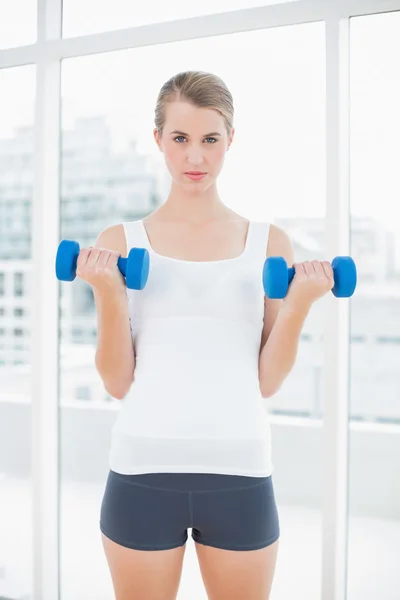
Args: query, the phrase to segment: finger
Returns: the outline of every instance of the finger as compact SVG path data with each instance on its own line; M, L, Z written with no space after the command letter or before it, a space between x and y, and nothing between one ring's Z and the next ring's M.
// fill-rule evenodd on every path
M323 267L320 261L314 260L313 260L311 264L317 276L324 276L325 278L325 272Z
M305 271L303 263L299 263L295 262L297 263L293 263L293 267L295 270L295 274L300 276L305 274Z
M115 251L110 251L107 257L107 259L106 266L108 267L117 265L118 259L120 255L120 253Z
M102 249L98 248L94 248L92 247L91 246L89 255L86 264L88 268L94 268L98 261L102 252Z
M97 272L103 272L108 269L114 266L117 262L117 257L115 252L111 250L107 249L101 249L101 252L96 263L95 262L94 267Z
M105 269L109 264L110 255L112 254L112 251L107 249L101 249L101 251L97 261L94 266L98 269Z
M303 263L305 272L308 277L315 277L316 275L314 268L310 261L304 261Z
M328 261L323 261L322 263L322 267L328 279L334 280L334 273L330 262Z
M89 248L85 248L80 250L77 261L77 265L76 270L78 275L79 274L79 270L83 268L86 264L90 253L90 249Z

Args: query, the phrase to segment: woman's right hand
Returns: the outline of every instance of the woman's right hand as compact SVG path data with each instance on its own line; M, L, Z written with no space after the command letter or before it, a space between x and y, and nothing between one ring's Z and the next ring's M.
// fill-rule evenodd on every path
M112 250L89 246L91 247L81 249L77 261L76 276L87 282L94 288L101 293L125 293L126 289L126 284L125 279L118 267L117 263L120 253Z

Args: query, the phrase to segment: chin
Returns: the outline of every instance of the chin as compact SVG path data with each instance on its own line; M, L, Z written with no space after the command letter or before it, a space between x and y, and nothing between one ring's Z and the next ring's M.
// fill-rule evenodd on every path
M207 187L207 183L203 180L195 181L196 180L192 180L180 179L180 184L186 188L196 188L203 187L201 188ZM209 181L208 184L209 186Z

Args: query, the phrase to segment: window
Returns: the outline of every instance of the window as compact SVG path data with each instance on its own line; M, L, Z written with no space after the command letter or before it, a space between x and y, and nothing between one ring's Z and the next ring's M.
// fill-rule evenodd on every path
M11 242L13 227L19 224L20 214L14 208L17 204L25 213L27 206L18 200L18 192L26 186L25 177L33 178L32 165L20 166L19 156L28 152L32 158L34 149L31 143L25 139L23 130L33 126L35 93L35 67L26 66L0 70L1 108L0 117L0 294L7 306L0 321L0 423L7 424L1 428L0 443L0 595L15 598L32 597L32 547L25 541L32 538L31 457L31 417L29 341L28 330L18 327L13 315L22 301L29 302L22 284L21 261L28 262L31 257L30 248L22 237L17 237ZM14 2L0 2L0 44L5 44L33 41L34 23L33 2L18 0ZM13 156L16 160L3 169L3 157ZM6 25L10 29L5 33ZM15 295L21 296L17 301Z
M219 179L219 191L232 209L255 220L274 221L288 231L294 242L297 259L324 257L325 173L325 35L323 22L207 38L64 60L62 73L63 139L73 138L76 151L73 169L67 168L71 159L62 155L62 190L68 190L68 202L62 195L61 218L62 236L77 240L82 247L92 244L100 231L112 223L144 217L163 202L169 189L169 178L152 135L155 100L160 87L175 71L199 68L220 74L232 91L236 110L236 136ZM99 541L92 517L82 520L82 509L93 515L101 498L107 467L108 442L88 444L88 436L103 436L115 420L114 403L106 400L107 396L94 366L96 315L90 287L82 281L62 284L64 313L62 328L64 332L61 396L64 445L62 459L62 546L63 594L79 600L87 600L81 592L89 586L95 596L113 594L107 572L94 561L82 570L83 555L76 551L76 541L86 539L85 555L94 556ZM283 440L290 435L291 450L286 453L275 452L277 494L281 501L282 519L291 519L284 543L285 570L278 572L274 585L276 600L285 600L294 593L288 593L287 571L291 573L290 589L308 600L320 600L320 541L317 533L320 527L321 443L320 427L300 428L292 424L297 419L311 424L322 416L321 365L322 346L319 338L324 324L318 308L308 318L299 353L299 363L284 387L271 401L271 408L287 413L279 415L273 433ZM305 520L311 519L315 528L307 544L308 558L299 570L298 540ZM84 379L93 400L73 409L70 401ZM298 490L298 470L293 467L293 461L301 462L306 489ZM96 210L89 212L83 198L96 198ZM82 149L96 147L103 157L100 166L97 152L88 156ZM260 71L259 56L268 56L268 60ZM114 187L103 193L109 179L114 180ZM307 498L293 504L293 494ZM119 192L110 202L109 195L115 189ZM89 484L94 494L87 497ZM125 157L130 160L127 174Z
M14 0L11 2L0 2L0 49L14 47L34 43L36 40L37 4L37 0Z
M350 97L351 237L352 253L361 252L361 248L369 253L358 266L361 273L370 271L371 277L362 279L351 303L351 332L353 338L365 338L364 344L351 344L349 478L350 485L349 498L348 575L347 600L367 600L379 597L394 600L400 587L400 573L394 557L398 554L398 539L400 531L399 507L400 503L398 457L400 453L400 271L398 201L400 194L400 181L398 175L400 127L399 111L400 99L400 12L356 18L351 19L350 42L351 61ZM374 558L372 572L366 576L365 567L372 553ZM353 422L362 419L362 427Z
M15 296L22 296L23 294L23 274L21 273L14 273L14 292Z
M100 10L97 0L63 0L63 33L64 37L70 37L128 27L145 25L154 23L237 10L266 5L285 3L290 0L204 0L200 3L183 2L179 0L151 0L145 4L136 3L129 0L103 0Z
M75 397L79 400L90 400L91 398L91 392L90 387L86 386L78 386L76 389Z

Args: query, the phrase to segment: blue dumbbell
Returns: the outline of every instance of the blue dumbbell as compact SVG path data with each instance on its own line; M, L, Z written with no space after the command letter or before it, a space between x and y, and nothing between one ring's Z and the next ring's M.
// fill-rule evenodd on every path
M149 271L149 254L146 248L132 248L127 258L119 257L117 265L121 273L126 279L126 286L130 289L142 290L145 286L147 282ZM70 240L63 240L59 245L56 258L56 277L61 281L73 281L76 276L77 261L80 251L80 247L78 242Z
M283 257L270 257L265 260L263 271L263 283L265 295L269 298L274 299L281 299L286 296L289 286L295 274L295 268L287 268L287 263ZM334 258L331 264L334 275L334 286L331 291L337 297L349 297L353 295L357 281L357 273L354 260L348 256L339 256Z

